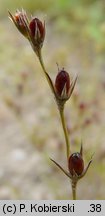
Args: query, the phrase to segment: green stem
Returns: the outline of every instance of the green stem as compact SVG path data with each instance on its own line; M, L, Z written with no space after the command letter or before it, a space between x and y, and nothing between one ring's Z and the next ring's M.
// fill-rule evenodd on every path
M68 132L67 127L65 122L64 111L64 103L60 103L62 104L58 104L58 107L60 115L62 126L64 133L66 144L66 151L67 159L67 163L68 165L68 161L70 154L70 146ZM53 84L45 68L42 56L41 51L40 52L39 50L37 55L39 60L44 73L50 87L52 91L55 95L55 99L56 97L56 95ZM72 190L73 200L76 200L76 182L75 185L73 181L72 184ZM57 103L59 102L58 100Z
M46 78L51 89L52 91L52 86L50 81L46 70L44 64L41 52L40 50L38 53L38 55L37 55L41 65ZM54 93L54 92L53 91L53 93Z
M58 106L61 119L63 129L66 143L66 150L67 158L67 162L68 164L68 159L70 155L70 150L69 141L67 128L65 123L64 112L64 106L63 104L60 108L60 105ZM44 64L42 56L41 51L39 51L37 56L38 56L40 63L42 67L42 68L47 80L50 87L54 94L54 89L51 83L46 70Z
M77 182L73 182L72 180L72 192L73 200L76 200L76 190Z
M67 162L68 164L68 160L70 155L70 147L68 133L67 128L65 123L64 112L64 105L63 108L59 109L60 116L61 120L64 133L66 144L66 152L67 158Z

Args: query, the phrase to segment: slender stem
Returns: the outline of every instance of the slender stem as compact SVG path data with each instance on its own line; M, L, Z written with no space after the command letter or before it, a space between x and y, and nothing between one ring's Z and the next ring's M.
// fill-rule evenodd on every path
M42 56L41 51L39 51L38 57L43 70L46 75L47 72L45 68Z
M37 55L41 65L46 78L51 89L52 91L52 86L47 74L47 72L45 68L42 56L41 51L39 51L38 54L39 55ZM53 93L54 93L54 92L53 91Z
M76 200L76 188L77 182L72 181L72 192L73 200Z
M63 104L58 104L58 107L60 115L62 126L64 133L66 144L66 151L67 159L67 163L68 165L68 161L70 154L70 145L69 140L67 127L65 122L64 111L64 104L62 103ZM39 59L41 65L46 78L51 89L54 94L55 94L54 88L51 81L50 80L50 79L45 68L41 53L41 51L37 53L39 54L37 55ZM75 182L72 182L72 189L73 200L76 200L76 184L73 184ZM55 97L56 99L56 94Z
M63 106L59 107L61 106L58 106L61 119L63 129L66 143L66 147L67 161L68 163L68 159L70 154L70 150L69 141L67 128L65 123L64 112L64 104ZM41 53L41 51L39 51L38 55L37 55L39 59L41 65L44 73L48 82L48 83L50 87L54 94L54 90L50 81L48 77L47 72L44 65L43 59Z
M68 133L67 128L65 123L64 112L64 105L62 109L59 109L60 116L61 120L64 133L66 144L66 149L67 161L68 163L68 159L70 155L70 147Z

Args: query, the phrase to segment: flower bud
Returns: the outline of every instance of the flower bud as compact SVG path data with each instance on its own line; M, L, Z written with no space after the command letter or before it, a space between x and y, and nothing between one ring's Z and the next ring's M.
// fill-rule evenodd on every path
M28 23L26 13L23 9L22 12L18 10L17 10L14 16L9 12L9 16L10 18L14 23L20 32L27 38L29 37L28 30Z
M69 157L68 164L69 170L72 176L73 176L74 173L78 174L76 175L81 175L84 170L84 162L80 153L76 152L78 153L74 153Z
M45 25L37 18L33 18L30 22L29 27L32 38L33 37L36 44L37 46L37 44L41 47L42 47L45 36Z
M70 88L70 78L68 73L64 70L64 69L60 71L56 77L55 84L55 90L57 94L59 97L63 97L64 95L65 98L68 97Z
M15 14L16 15L12 15L8 10L9 16L9 18L13 21L15 25L18 29L29 41L35 53L39 56L40 49L42 48L43 43L45 36L45 22L44 24L37 18L33 18L30 22L27 15L25 11L22 8L22 11L17 10Z
M24 25L23 19L23 15L20 11L19 13L16 13L14 17L17 24L23 33L24 30L26 30L25 23Z

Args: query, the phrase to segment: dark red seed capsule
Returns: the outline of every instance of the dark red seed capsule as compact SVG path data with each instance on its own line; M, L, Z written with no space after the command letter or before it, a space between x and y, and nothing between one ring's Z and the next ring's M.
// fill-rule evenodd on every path
M68 95L70 87L70 79L69 75L65 70L61 70L56 77L55 84L55 88L58 95L61 96L63 90L66 84L66 94Z
M32 19L29 25L30 30L33 37L35 37L35 35L39 34L40 38L43 40L44 40L45 32L45 27L41 21L37 18L33 18L35 19Z
M78 153L73 153L69 158L68 164L69 170L71 174L72 176L73 174L73 169L77 175L81 175L84 169L84 162L80 153L76 152Z

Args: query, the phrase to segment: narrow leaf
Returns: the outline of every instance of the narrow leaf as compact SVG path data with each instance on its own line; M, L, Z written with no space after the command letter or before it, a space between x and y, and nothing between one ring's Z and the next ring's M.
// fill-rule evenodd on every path
M75 86L78 76L77 75L75 79L73 83L72 81L70 92L70 96L71 96Z
M50 158L50 159L54 164L55 162L55 165L59 168L61 169L59 170L62 170L64 174L70 178L70 177L69 173L65 170L54 160Z

